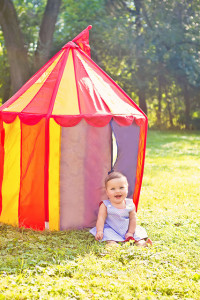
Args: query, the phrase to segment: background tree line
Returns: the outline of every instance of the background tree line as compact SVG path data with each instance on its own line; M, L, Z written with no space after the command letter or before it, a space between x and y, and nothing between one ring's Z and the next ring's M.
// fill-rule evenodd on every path
M102 68L121 86L149 117L149 123L150 127L167 128L191 128L200 129L200 103L199 99L200 83L200 1L182 0L178 1L172 0L136 0L132 1L118 0L84 0L80 1L68 0L0 0L0 99L4 102L15 92L67 42L72 39L89 24L94 25L90 35L91 55L93 60Z

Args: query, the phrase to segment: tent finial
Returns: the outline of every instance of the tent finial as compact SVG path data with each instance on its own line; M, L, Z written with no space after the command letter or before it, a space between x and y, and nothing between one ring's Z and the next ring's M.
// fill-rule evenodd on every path
M89 31L92 27L92 25L89 25L86 29L82 31L79 35L75 37L72 41L76 43L81 49L82 50L90 57L91 57L90 53L89 38Z

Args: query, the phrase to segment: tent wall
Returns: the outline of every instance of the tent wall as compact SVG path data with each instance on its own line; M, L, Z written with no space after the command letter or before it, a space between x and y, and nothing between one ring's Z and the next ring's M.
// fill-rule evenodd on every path
M61 230L75 228L91 227L95 224L98 211L98 205L100 201L106 198L104 187L104 179L112 166L112 132L115 136L118 150L114 170L122 172L127 176L129 183L129 196L136 200L136 207L138 202L144 161L145 140L145 124L139 126L134 123L129 126L121 126L113 120L112 122L103 127L95 127L88 124L84 119L74 127L61 127L51 118L49 124L49 170L48 174L49 229L54 230ZM22 123L18 117L11 123L0 122L1 139L0 150L0 213L0 222L41 230L45 229L45 169L46 141L45 129L46 123L44 117L36 124L29 125Z
M114 120L110 123L112 124L112 129L114 133L117 144L117 158L113 167L114 170L117 171L122 172L127 177L129 185L128 197L133 198L134 191L135 187L136 176L138 157L139 140L140 132L140 127L134 123L133 123L129 126L122 126L118 125Z
M61 137L61 150L60 173L60 230L75 228L91 227L95 224L98 211L98 205L101 200L105 199L106 196L104 190L104 179L110 169L111 163L111 128L109 124L104 127L95 127L88 125L83 119L79 124L73 127L63 127Z
M3 178L1 187L2 207L2 212L0 218L0 222L40 230L44 230L44 169L45 147L45 119L43 119L35 125L28 125L21 123L18 117L12 123L8 124L3 122L3 127L5 132L4 145Z

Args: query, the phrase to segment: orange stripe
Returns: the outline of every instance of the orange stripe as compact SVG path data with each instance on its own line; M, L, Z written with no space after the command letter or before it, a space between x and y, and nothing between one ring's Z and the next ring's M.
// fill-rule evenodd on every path
M22 138L21 147L21 185L20 192L19 215L19 225L39 230L43 230L45 227L45 221L44 198L44 175L45 153L45 119L42 119L40 122L33 126L30 126L25 124L21 124L21 129L22 133L21 140Z

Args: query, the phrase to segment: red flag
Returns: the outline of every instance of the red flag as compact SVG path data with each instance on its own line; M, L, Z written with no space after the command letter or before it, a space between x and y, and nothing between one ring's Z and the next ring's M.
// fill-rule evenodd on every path
M86 29L82 31L79 35L74 38L73 41L74 42L90 57L91 57L90 53L89 38L89 31L92 27L90 24Z

